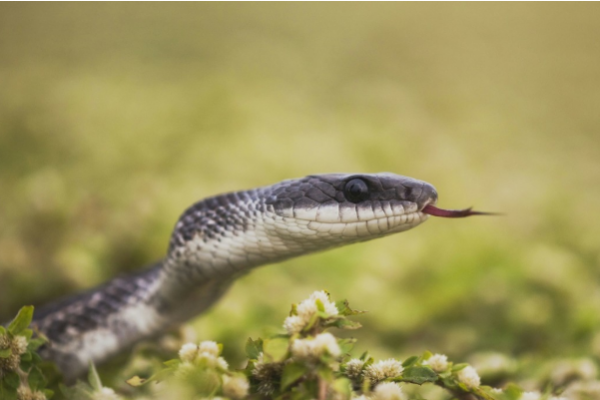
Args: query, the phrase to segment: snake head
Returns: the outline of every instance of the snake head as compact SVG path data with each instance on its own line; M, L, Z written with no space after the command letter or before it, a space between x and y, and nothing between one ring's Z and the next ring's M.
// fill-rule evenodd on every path
M407 177L389 173L375 174L332 174L314 175L299 179L286 181L272 187L270 196L266 199L266 205L278 216L286 219L287 224L294 222L298 225L306 225L314 238L324 243L333 242L341 244L353 241L362 241L406 230L416 226L425 221L429 216L421 211L427 204L435 204L437 200L437 193L434 187L428 183Z

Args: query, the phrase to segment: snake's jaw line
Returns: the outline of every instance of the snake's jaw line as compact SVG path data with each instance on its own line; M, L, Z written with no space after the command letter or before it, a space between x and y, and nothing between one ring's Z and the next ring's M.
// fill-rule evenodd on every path
M437 193L434 187L422 181L389 173L373 174L325 174L284 181L274 185L207 198L189 207L176 223L165 259L151 268L129 277L119 278L81 295L42 309L36 313L35 322L41 331L51 339L52 345L42 349L42 357L54 360L68 379L76 378L87 370L90 361L98 363L126 349L141 339L157 335L174 324L184 321L202 312L220 298L235 279L255 267L314 252L381 237L411 229L426 221L429 215L422 210L437 201Z

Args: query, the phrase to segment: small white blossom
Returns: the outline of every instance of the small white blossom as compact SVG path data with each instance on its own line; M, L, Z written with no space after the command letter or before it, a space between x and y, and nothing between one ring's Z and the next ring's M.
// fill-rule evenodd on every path
M333 302L330 301L328 294L324 291L316 291L310 295L310 299L316 302L316 300L320 300L324 307L325 312L329 315L338 315L339 311Z
M474 368L470 366L468 366L457 372L458 379L468 387L473 388L479 387L480 383L480 378L478 374Z
M201 353L205 352L211 354L216 357L218 356L220 351L217 343L213 341L204 341L199 344L199 352Z
M346 363L345 367L345 371L347 375L351 378L355 378L360 376L364 365L364 361L359 359L354 358L356 359L352 359Z
M491 388L490 391L492 393L499 394L503 393L503 389L501 388Z
M4 335L0 334L0 349L5 349L9 347L11 343L10 338L9 339L8 335Z
M227 370L229 366L226 360L222 357L218 357L216 363L218 367L224 370Z
M448 367L448 365L447 356L442 354L434 354L427 360L422 363L429 366L436 372L441 372L445 371Z
M337 357L341 355L341 350L338 344L336 338L332 334L328 333L323 333L316 336L314 340L315 342L315 346L320 349L325 350L333 357Z
M38 391L36 391L32 393L32 400L47 400L47 399L46 395L42 392Z
M13 352L19 355L24 354L27 348L27 340L25 337L21 336L17 336L13 338L12 345Z
M230 377L224 374L223 379L223 392L225 396L236 400L241 399L247 396L249 388L249 384L246 378L241 376Z
M93 393L91 397L92 400L120 400L120 396L119 396L115 393L113 389L107 387L103 387L98 391Z
M313 339L298 339L293 341L291 349L293 356L299 359L316 359L326 353L326 352L335 357L337 357L341 354L341 350L334 336L329 333L323 333L318 335Z
M539 400L541 397L541 393L539 392L523 392L520 397L520 400Z
M318 310L316 302L318 300L323 304L324 308L324 312L329 315L338 315L339 312L335 304L330 301L328 296L326 292L322 291L317 291L312 293L310 297L299 304L296 309L298 316L302 318L307 323L311 318Z
M373 400L404 400L405 397L400 386L393 382L385 382L380 384L375 388L374 393Z
M399 375L403 372L402 363L392 358L386 360L382 360L368 366L363 374L373 382L380 381L387 378L395 377Z
M179 357L182 361L186 361L191 362L195 360L198 354L198 347L196 344L192 343L187 343L183 345L179 351Z
M32 393L29 387L21 385L21 386L18 387L17 392L17 397L19 400L24 399L31 399Z
M289 334L293 334L298 333L302 331L306 325L307 321L303 318L297 315L292 315L294 316L289 316L285 319L283 327Z
M352 400L371 400L371 398L364 395L360 395L362 396L352 397Z

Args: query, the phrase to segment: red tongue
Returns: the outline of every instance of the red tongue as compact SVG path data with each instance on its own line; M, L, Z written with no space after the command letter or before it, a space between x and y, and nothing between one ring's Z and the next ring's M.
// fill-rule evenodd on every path
M498 215L495 213L474 211L470 208L465 209L461 210L447 210L436 207L432 205L426 205L422 210L422 212L433 216L449 218L461 218L470 216L475 215Z

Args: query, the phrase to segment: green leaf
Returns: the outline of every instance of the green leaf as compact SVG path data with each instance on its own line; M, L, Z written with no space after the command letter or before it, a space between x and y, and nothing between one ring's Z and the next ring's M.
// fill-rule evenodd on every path
M328 382L329 382L333 381L333 377L334 378L332 369L327 365L322 364L318 367L317 371L317 375L322 379Z
M178 359L173 359L171 360L165 361L163 364L168 367L173 368L177 368L181 363L182 362Z
M438 377L437 375L431 368L423 366L413 366L406 369L405 370L402 376L402 381L408 382L420 385L427 382L433 382L437 381Z
M23 360L23 356L22 355L20 365L20 369L25 372L28 372L32 366L32 364L30 360Z
M28 351L24 353L21 356L20 355L22 363L24 361L30 361L32 360L32 356L31 352Z
M0 399L5 400L17 400L17 390L5 384L3 380L0 380Z
M34 366L29 373L28 377L28 381L29 385L32 390L39 390L46 386L46 380L44 376L39 368Z
M343 301L336 302L336 307L337 307L339 311L339 315L346 316L350 316L355 315L362 314L366 313L366 311L362 311L356 310L351 309L347 300L343 300Z
M17 315L13 321L9 324L8 329L9 332L14 335L18 335L30 325L32 320L34 308L33 306L23 306L19 311Z
M257 359L259 356L262 351L263 353L263 343L262 339L252 340L252 338L248 338L245 348L246 354L249 359Z
M30 341L33 334L33 330L31 329L25 329L19 334L24 337L25 337L28 342Z
M309 371L306 366L302 364L298 363L290 363L285 366L282 374L281 383L281 391L283 391L295 382L305 374Z
M6 328L5 330L4 326L0 325L0 336L1 336L6 334Z
M351 330L358 329L362 327L363 326L359 323L342 317L343 318L338 318L326 325L334 326L340 329L344 329Z
M46 340L42 338L36 338L30 340L27 347L29 350L34 351L38 349L41 346L46 343Z
M461 370L465 368L470 364L466 363L459 363L461 364L456 364L451 368L452 372L456 372Z
M19 376L16 372L12 371L7 371L2 378L6 385L11 388L16 389L20 386L20 380Z
M42 392L46 397L47 400L50 400L54 395L54 391L53 391L49 389L43 389Z
M264 354L268 355L272 361L278 362L283 361L288 355L289 341L288 337L284 339L274 339L266 340L263 345Z
M10 348L6 348L8 349L1 349L0 352L0 358L7 358L11 356L12 354L12 352Z
M317 307L318 311L323 312L325 312L325 308L324 305L320 299L316 299L315 302L315 303Z
M102 387L102 385L101 381L94 364L91 361L88 376L88 381L90 385L94 390L95 391L100 391Z
M338 342L340 348L342 353L344 354L348 354L353 348L357 340L353 338L350 338L346 339L340 339Z
M402 363L402 365L405 369L406 368L410 366L416 362L419 358L418 356L413 356L408 358Z

